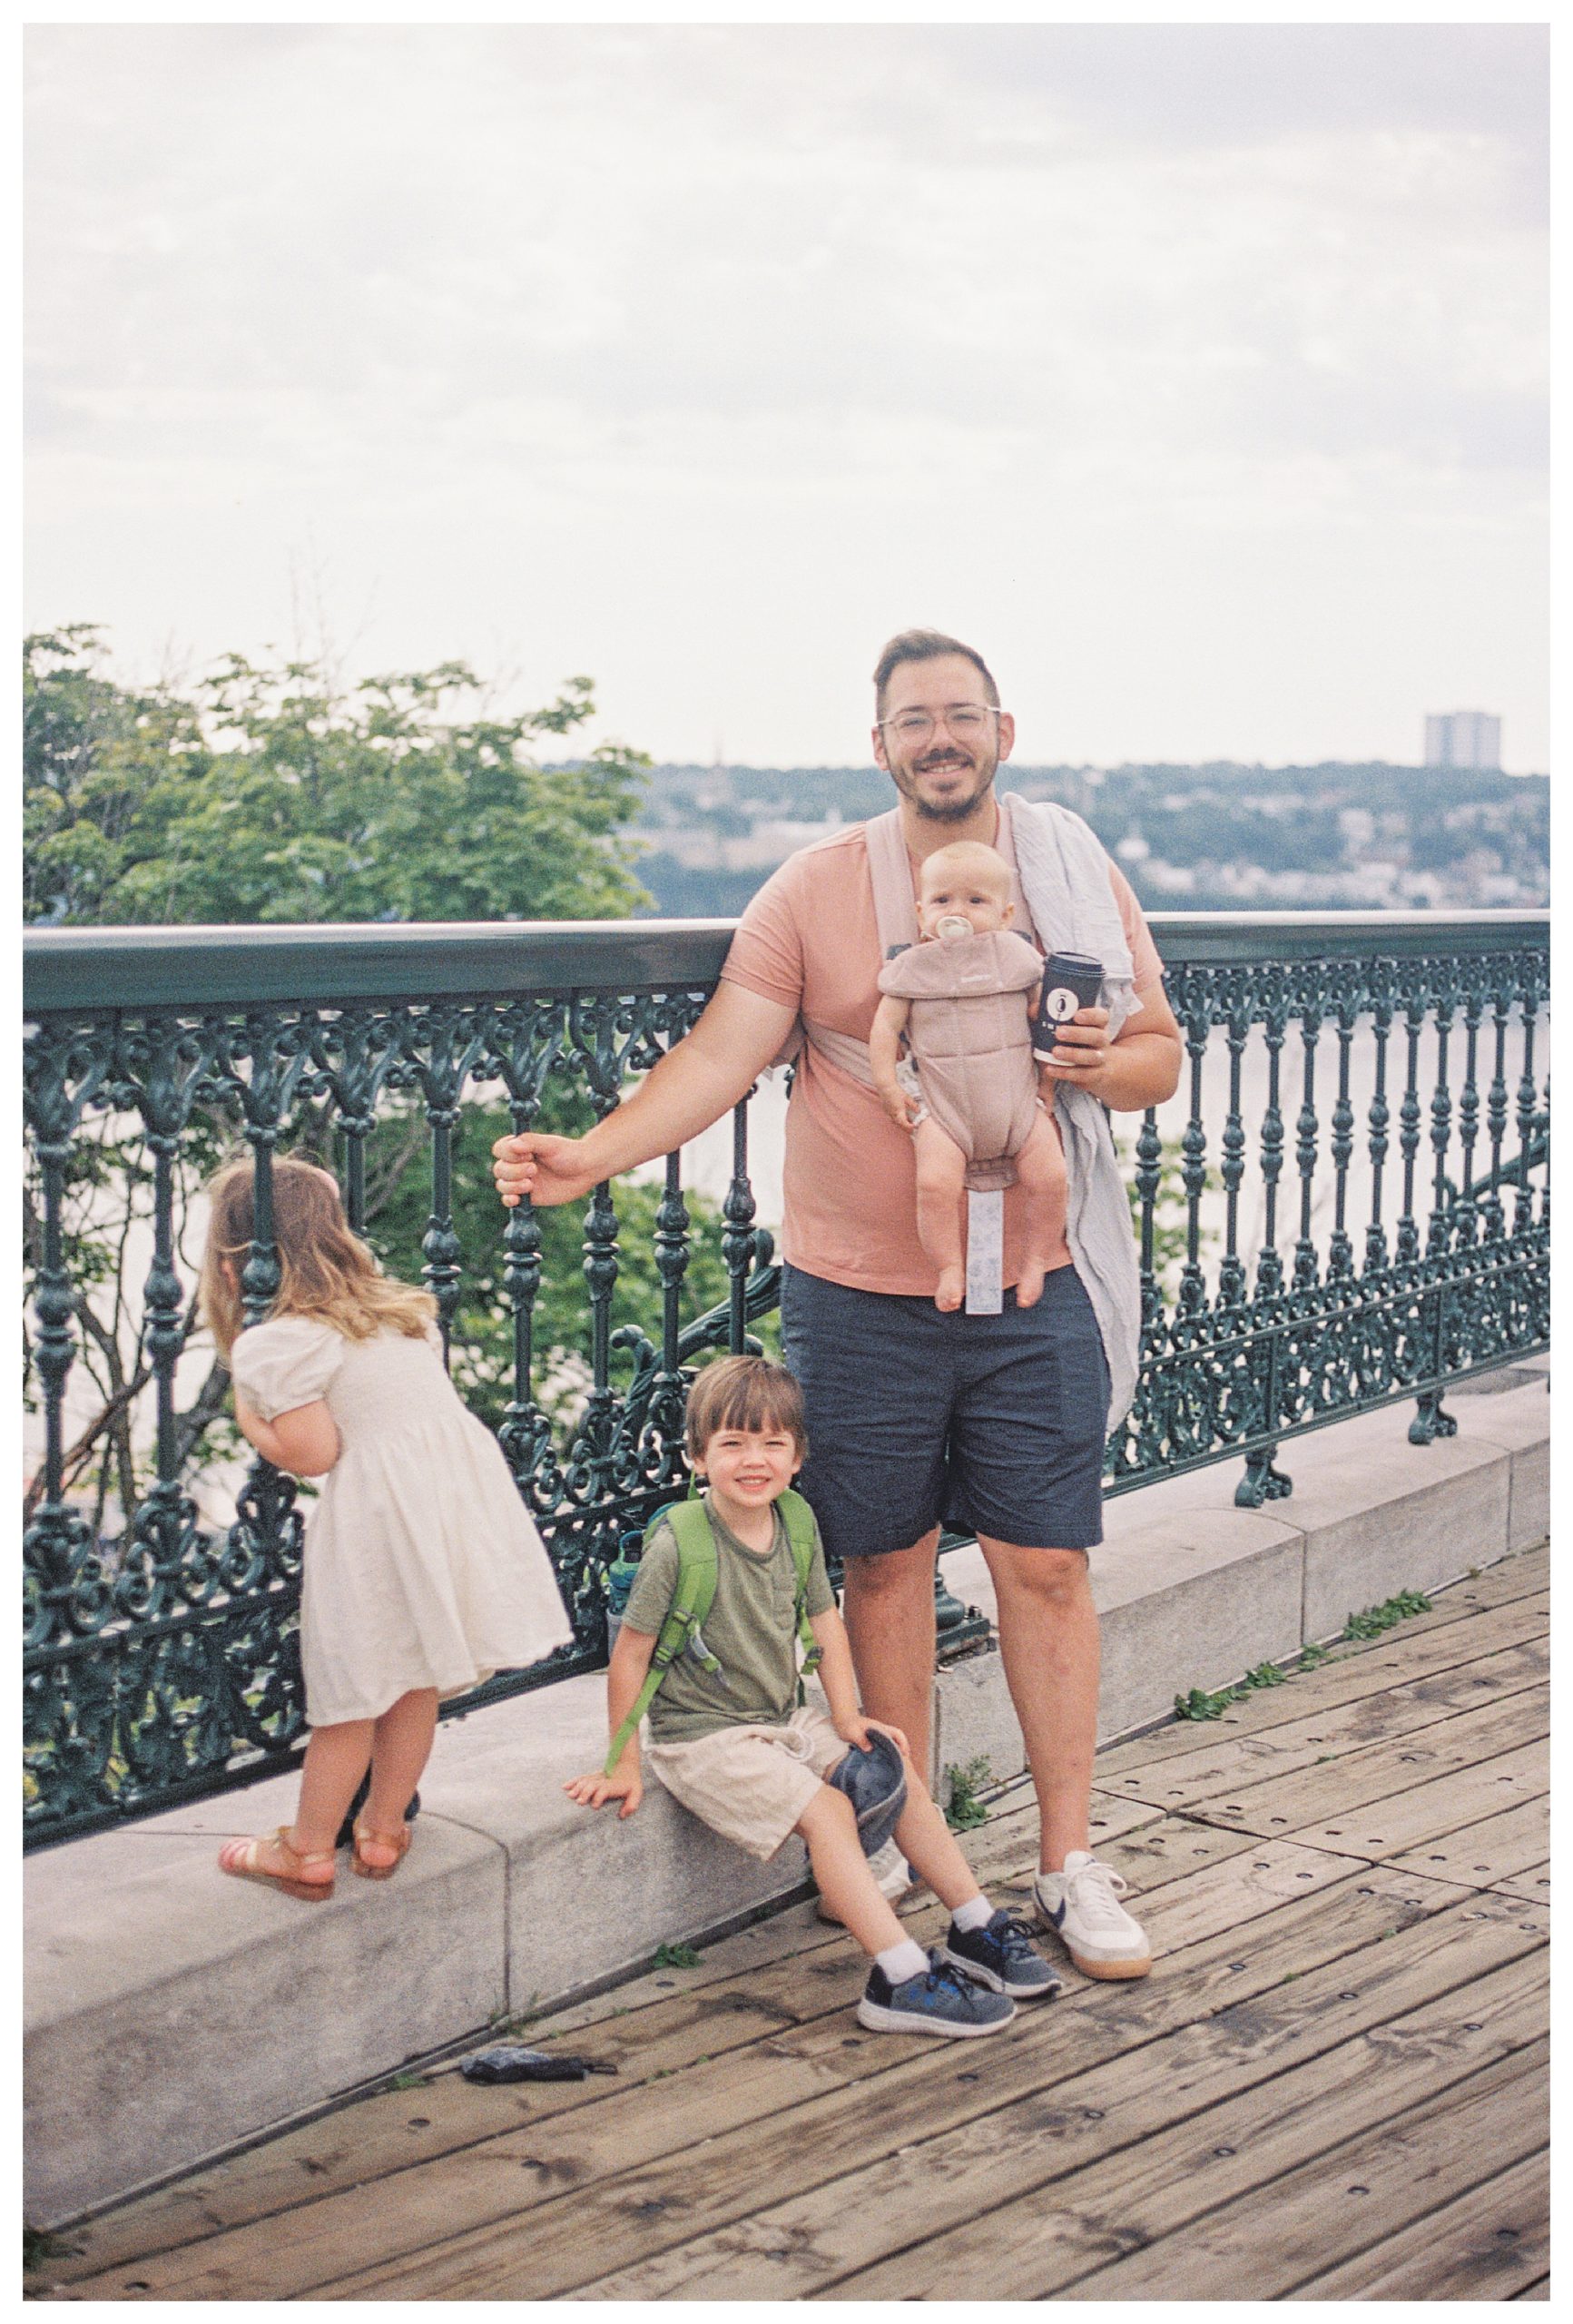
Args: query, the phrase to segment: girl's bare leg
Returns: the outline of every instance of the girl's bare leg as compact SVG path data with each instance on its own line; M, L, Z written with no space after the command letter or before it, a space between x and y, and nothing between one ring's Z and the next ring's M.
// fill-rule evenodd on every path
M1013 1158L1024 1196L1024 1249L1016 1287L1017 1306L1023 1308L1035 1305L1041 1295L1047 1259L1064 1235L1067 1203L1067 1177L1063 1152L1057 1131L1046 1113L1039 1112L1027 1139Z
M871 1957L904 1942L907 1934L890 1905L880 1893L862 1849L851 1801L844 1794L822 1783L819 1792L794 1827L807 1842L813 1875L826 1905Z
M917 1176L917 1226L923 1249L940 1272L934 1303L942 1313L959 1310L965 1295L965 1269L962 1241L962 1203L967 1159L959 1148L929 1116L919 1124L913 1134Z
M334 1849L339 1827L373 1753L374 1722L360 1719L312 1729L303 1760L301 1789L295 1822L288 1837L292 1846L304 1854L329 1853Z
M370 1834L400 1834L404 1827L406 1807L418 1786L431 1752L437 1721L437 1696L436 1689L421 1689L404 1694L376 1721L370 1758L372 1781L362 1817L361 1857L379 1868L398 1862L399 1848L391 1843L381 1846Z

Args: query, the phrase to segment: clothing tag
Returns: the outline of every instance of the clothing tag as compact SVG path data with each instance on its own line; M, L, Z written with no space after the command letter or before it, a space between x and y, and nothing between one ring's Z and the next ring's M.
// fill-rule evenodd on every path
M970 1315L998 1315L1003 1309L1003 1194L1001 1190L970 1191L968 1196L967 1281L965 1312Z

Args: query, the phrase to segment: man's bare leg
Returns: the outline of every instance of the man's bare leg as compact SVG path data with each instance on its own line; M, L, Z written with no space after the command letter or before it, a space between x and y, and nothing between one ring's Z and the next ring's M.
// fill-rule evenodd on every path
M1048 1115L1039 1110L1031 1133L1013 1158L1024 1197L1023 1255L1016 1285L1017 1306L1031 1307L1040 1298L1047 1260L1063 1241L1067 1205L1067 1176L1060 1137Z
M1060 1871L1067 1852L1088 1849L1088 1818L1098 1696L1099 1636L1086 1555L1077 1551L1021 1547L978 1536L996 1589L1001 1657L1008 1689L1019 1721L1040 1811L1042 1870Z
M842 1609L865 1715L900 1728L907 1736L914 1763L929 1781L931 1713L936 1648L934 1573L939 1531L936 1527L910 1548L877 1556L848 1557L844 1564Z
M913 1133L917 1178L917 1226L921 1247L940 1271L934 1305L943 1313L959 1310L965 1295L966 1277L962 1239L962 1207L967 1157L930 1116L919 1122Z

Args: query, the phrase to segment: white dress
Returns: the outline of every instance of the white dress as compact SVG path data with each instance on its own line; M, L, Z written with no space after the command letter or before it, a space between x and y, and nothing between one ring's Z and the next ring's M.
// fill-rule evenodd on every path
M442 1697L463 1693L499 1670L528 1666L571 1640L572 1631L544 1545L494 1437L465 1407L445 1372L435 1341L388 1331L354 1342L320 1320L286 1315L243 1330L231 1347L231 1375L249 1404L267 1421L320 1399L329 1405L342 1449L308 1515L301 1605L301 1649L309 1724L319 1727L378 1717L408 1690L435 1687Z

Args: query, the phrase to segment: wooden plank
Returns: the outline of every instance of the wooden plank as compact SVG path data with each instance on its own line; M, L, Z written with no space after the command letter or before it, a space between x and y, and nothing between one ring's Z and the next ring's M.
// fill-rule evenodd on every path
M74 2282L471 2146L521 2126L608 2100L618 2086L597 2076L585 2084L479 2087L461 2082L455 2063L438 2068L425 2087L362 2099L106 2214L73 2233L77 2252L51 2269L54 2281ZM811 1956L849 1953L846 1933L817 1921L811 1903L753 1925L704 1949L695 1968L653 1971L607 1994L530 2024L528 2038L536 2046L562 2045L614 2063L624 2078L661 2078L843 2005L816 1984L804 1991L802 1965ZM991 1863L1037 1866L1037 1812L1028 1795L961 1838L964 1850L987 1879ZM1115 1835L1162 1819L1141 1803L1115 1802L1103 1827ZM939 1915L925 1890L900 1907L932 1939Z
M1157 2091L1151 2131L1108 2157L1084 2132L1071 2147L1062 2132L1027 2179L1027 2191L992 2209L986 2190L973 2215L871 2267L841 2278L829 2296L890 2299L920 2298L931 2281L964 2287L967 2298L1037 2299L1079 2273L1084 2224L1138 2218L1145 2236L1169 2232L1350 2135L1352 2119L1363 2127L1476 2072L1481 2063L1522 2048L1544 2033L1548 2003L1548 1955L1541 1947L1386 2023L1375 2023L1335 2051L1191 2112ZM1132 2066L1182 2053L1177 2043L1115 2063L1102 2077L1109 2094ZM1068 2102L1073 2088L1061 2084L1056 2099ZM1067 2172L1060 2157L1067 2152L1076 2167Z
M1122 1988L1081 1986L1062 2004L1028 2013L986 2050L909 2037L870 2037L895 2060L872 2087L849 2088L764 2119L743 2134L713 2142L701 2171L689 2151L654 2169L622 2173L609 2185L579 2184L572 2202L535 2211L526 2239L506 2222L454 2235L451 2210L433 2208L428 2249L404 2263L373 2263L325 2287L332 2297L551 2298L608 2269L628 2264L756 2210L766 2190L774 2199L802 2191L926 2135L937 2121L956 2129L1016 2098L1028 2095L1121 2047L1134 2047L1188 2023L1199 2011L1242 2005L1312 1969L1428 1916L1429 1884L1392 1883L1375 1872L1327 1896L1283 1908L1283 1927L1241 1952L1239 1932L1229 1925L1175 1959L1173 1974ZM1476 1899L1472 1908L1511 1931L1524 1907ZM1397 1975L1404 1955L1382 1947Z
M1344 1849L1377 1861L1397 1856L1513 1807L1543 1800L1548 1786L1548 1748L1542 1739L1476 1765L1462 1767L1413 1788L1374 1801L1322 1824L1304 1827L1295 1836L1303 1846Z
M1099 1856L1127 1879L1136 1893L1130 1902L1138 1917L1148 1911L1148 1900L1170 1882L1190 1876L1209 1866L1244 1853L1253 1845L1253 1836L1195 1823L1183 1817L1163 1816L1108 1845L1094 1840Z
M1324 1819L1401 1795L1440 1777L1450 1778L1526 1745L1540 1747L1548 1726L1548 1690L1536 1687L1496 1704L1450 1717L1419 1734L1397 1737L1340 1758L1329 1767L1304 1768L1271 1780L1259 1780L1235 1796L1225 1787L1205 1801L1193 1801L1185 1812L1199 1818L1269 1837L1287 1837L1323 1828Z
M1214 1747L1220 1738L1270 1731L1277 1726L1384 1691L1409 1679L1439 1674L1480 1656L1545 1638L1549 1625L1549 1593L1543 1589L1529 1597L1460 1620L1459 1615L1417 1617L1397 1634L1339 1649L1330 1660L1309 1671L1292 1670L1283 1687L1251 1692L1213 1722L1171 1721L1145 1736L1111 1747L1098 1755L1098 1779L1118 1791L1127 1772L1139 1773L1152 1764Z
M1538 2282L1513 2295L1514 2299L1550 2299L1548 2275Z
M79 2253L51 2270L57 2281L74 2281L300 2205L614 2097L621 2084L597 2075L582 2083L487 2086L468 2084L452 2069L421 2086L364 2099L130 2203L72 2231ZM733 1990L679 1996L640 2013L635 2030L614 2021L567 2047L615 2063L632 2083L670 2075L701 2057L718 2057L801 2022L778 1995L793 1982L790 1964L750 1997Z
M710 2087L730 2058L762 2106L808 2063L841 2089L860 2079L839 2013L861 1983L859 1959L844 1935L816 1923L811 1905L795 1907L707 1948L695 1970L655 1972L532 2025L530 2037L618 2055L628 2082L483 2091L445 2074L425 2087L357 2102L74 2232L93 2246L68 2271L84 2279L184 2241L214 2245L231 2230L273 2220L273 2244L287 2243L300 2212L374 2181L361 2205L389 2206L409 2182L438 2184L447 2153L476 2151L512 2135L526 2147L559 2135L558 2117L599 2116L606 2105L652 2109L646 2133L656 2158L675 2152L660 2122L682 2121L690 2138L732 2122L728 2098ZM1121 1757L1099 1755L1095 1846L1144 1890L1140 1913L1167 1955L1202 1931L1178 1961L1161 1960L1147 1996L1182 1969L1194 1979L1195 2014L1254 1987L1257 1946L1316 1925L1319 1880L1306 1881L1298 1905L1273 1899L1315 1856L1269 1854L1252 1833L1162 1815L1154 1804L1109 1793L1103 1780ZM1470 1583L1473 1604L1451 1590L1432 1613L1243 1706L1270 1731L1305 1722L1316 1689L1342 1689L1330 1706L1373 1699L1400 1671L1382 1668L1396 1653L1404 1679L1421 1668L1442 1676L1520 1644L1544 1628L1544 1552ZM1036 1856L1037 1816L1029 1793L1014 1794L964 1844L990 1889L1017 1894ZM1392 1909L1393 1925L1446 1906L1455 1891L1370 1871L1353 1884L1367 1915ZM1063 2026L1075 2008L1119 2009L1118 2037L1133 2043L1163 2036L1139 1989L1077 1987L1053 2013ZM1126 1751L1167 1743L1169 1756L1216 1748L1216 1729L1178 1725ZM941 1917L926 1894L905 1907L915 1934L931 1934ZM883 2038L875 2057L917 2052L927 2067L934 2047ZM1248 1945L1234 1942L1224 1915L1258 1917ZM1208 1895L1190 1885L1198 1872L1216 1875L1227 1861L1236 1868ZM558 2201L546 2179L533 2198L516 2191L514 2204ZM675 2093L694 2073L702 2078L680 2104ZM815 2032L829 2037L828 2063L819 2057ZM1072 2036L1061 2069L1075 2070Z
M1034 2232L1048 2198L1051 2243L1067 2211L1094 2230L1165 2194L1199 2211L1349 2135L1352 2126L1418 2102L1535 2038L1546 2023L1545 1947L1493 1967L1521 1936L1506 1919L1480 1927L1456 1916L1413 1933L1406 1958L1373 1946L1369 1974L1335 1963L1232 2023L1234 2013L1194 2025L978 2118L959 2140L930 2119L912 2145L651 2260L579 2286L576 2297L604 2299L920 2298L934 2282L966 2299L1033 2298L1045 2263ZM1451 1979L1445 2000L1431 1998L1435 1985Z
M1543 2041L1484 2068L1460 2087L1451 2089L1185 2226L1182 2232L1159 2235L1128 2256L1058 2287L1059 2299L1199 2299L1235 2298L1244 2280L1257 2299L1281 2298L1312 2273L1367 2250L1545 2146L1548 2136L1544 2094L1548 2044ZM1122 2223L1132 2239L1152 2233L1137 2216Z
M1490 1885L1497 1892L1547 1905L1550 1904L1550 1868L1548 1863L1533 1866L1521 1873L1496 1880Z
M1536 1901L1549 1902L1549 1879L1545 1862L1548 1836L1548 1800L1538 1797L1439 1837L1395 1859L1396 1867L1473 1886L1499 1888L1538 1864L1542 1886L1532 1892Z
M1170 1814L1301 1768L1322 1765L1389 1738L1422 1733L1456 1714L1546 1684L1548 1666L1548 1642L1539 1639L1463 1663L1452 1670L1359 1698L1344 1705L1314 1712L1257 1734L1224 1741L1172 1762L1160 1761L1125 1779L1118 1797L1145 1799Z
M1326 2300L1502 2300L1522 2296L1544 2296L1537 2289L1547 2281L1549 2263L1549 2155L1540 2152L1358 2256L1295 2287L1289 2299Z

